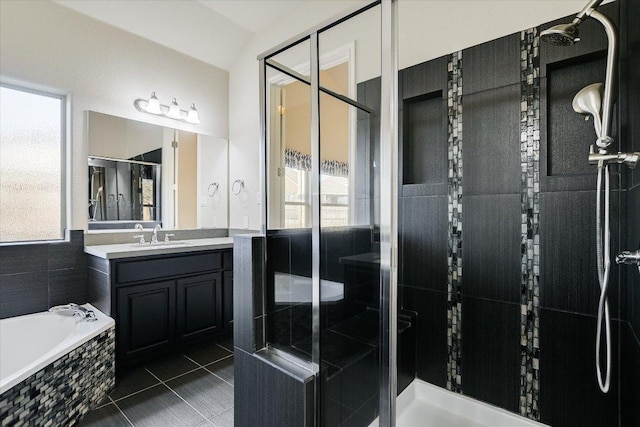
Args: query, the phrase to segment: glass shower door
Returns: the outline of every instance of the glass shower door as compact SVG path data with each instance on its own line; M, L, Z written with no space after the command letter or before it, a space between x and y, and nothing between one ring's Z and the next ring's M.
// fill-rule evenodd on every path
M389 160L382 157L381 118L383 94L381 83L382 5L376 1L362 9L264 54L261 58L264 83L265 186L264 231L267 238L266 321L266 346L292 361L313 370L316 376L316 426L369 426L380 413L389 414L395 399L395 382L380 377L395 372L390 350L389 307L389 265L391 254L388 237L390 216L385 214L391 203L389 193L383 198L383 186L395 186ZM385 246L388 253L384 257L380 250ZM386 180L381 176L387 167Z

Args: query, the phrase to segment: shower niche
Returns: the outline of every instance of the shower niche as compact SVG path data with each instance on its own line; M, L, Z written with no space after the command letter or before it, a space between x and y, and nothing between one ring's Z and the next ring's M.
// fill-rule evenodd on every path
M160 221L160 208L161 194L160 189L161 165L156 163L127 160L122 160L94 157L90 157L88 163L89 195L89 222L120 221L132 221L144 223L151 227Z

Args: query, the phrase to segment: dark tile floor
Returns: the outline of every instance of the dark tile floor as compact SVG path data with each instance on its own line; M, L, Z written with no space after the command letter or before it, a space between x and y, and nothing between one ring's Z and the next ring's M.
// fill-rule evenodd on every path
M182 354L168 356L127 372L116 379L116 387L102 406L87 414L79 426L85 427L187 427L200 426L233 427L234 372L233 343L231 338L196 348Z

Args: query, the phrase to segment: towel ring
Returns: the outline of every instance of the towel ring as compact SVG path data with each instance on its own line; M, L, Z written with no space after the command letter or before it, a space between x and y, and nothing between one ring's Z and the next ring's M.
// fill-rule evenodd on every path
M238 179L234 181L232 185L232 191L234 195L239 195L242 191L244 188L244 180L240 179ZM238 188L236 191L236 187L238 187Z
M210 184L209 184L207 192L209 197L213 197L217 192L219 189L219 183L215 182L214 182Z

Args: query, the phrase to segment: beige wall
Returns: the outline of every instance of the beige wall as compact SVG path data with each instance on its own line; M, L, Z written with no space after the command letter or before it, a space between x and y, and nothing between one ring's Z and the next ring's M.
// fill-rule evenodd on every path
M197 208L198 204L197 195L197 135L189 132L179 131L178 136L179 143L178 148L177 195L178 212L176 228L185 229L197 228Z
M320 95L321 145L321 160L335 160L348 163L349 157L349 137L350 133L349 114L349 105L325 94ZM283 87L286 111L285 116L285 147L306 154L311 154L310 127L310 86L303 83L293 82ZM320 79L322 86L326 87L341 94L348 94L348 64L344 63L326 70L322 70Z

